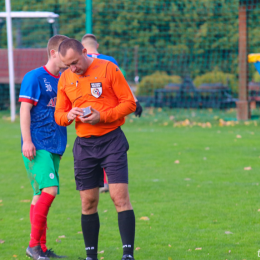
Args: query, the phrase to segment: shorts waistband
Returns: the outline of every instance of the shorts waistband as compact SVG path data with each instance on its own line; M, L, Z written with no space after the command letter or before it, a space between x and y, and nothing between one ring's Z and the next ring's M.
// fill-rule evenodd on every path
M121 128L122 127L119 127L114 130L110 132L105 134L106 135L98 136L91 136L87 138L83 137L76 137L82 140L94 140L101 139L114 136L116 135L122 131Z

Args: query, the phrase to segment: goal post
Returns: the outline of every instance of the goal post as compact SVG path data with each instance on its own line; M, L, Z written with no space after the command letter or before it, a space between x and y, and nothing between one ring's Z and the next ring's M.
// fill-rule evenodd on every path
M50 23L54 23L56 18L60 17L59 16L59 15L52 12L37 11L27 12L23 11L17 12L12 12L11 9L11 4L10 0L5 0L5 4L6 12L0 12L0 18L4 18L6 19L7 29L7 42L8 60L9 82L10 107L10 113L11 121L13 122L15 121L16 111L15 89L15 76L14 67L13 46L12 25L12 18L47 18L47 22ZM54 31L54 34L57 34L57 31Z

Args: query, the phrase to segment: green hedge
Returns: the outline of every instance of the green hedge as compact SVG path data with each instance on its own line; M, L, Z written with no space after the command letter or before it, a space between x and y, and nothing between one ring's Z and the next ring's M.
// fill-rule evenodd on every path
M150 75L143 77L141 81L137 87L137 92L136 94L140 96L150 96L154 94L154 90L162 88L166 87L164 86L170 83L181 83L182 81L181 77L179 76L172 75L172 76L169 75L165 72L156 71L156 72Z
M234 74L226 73L223 72L216 68L213 71L206 73L202 75L198 76L194 79L194 85L197 87L201 85L201 84L210 83L221 83L231 88L233 90L231 91L237 92L238 90L238 80Z

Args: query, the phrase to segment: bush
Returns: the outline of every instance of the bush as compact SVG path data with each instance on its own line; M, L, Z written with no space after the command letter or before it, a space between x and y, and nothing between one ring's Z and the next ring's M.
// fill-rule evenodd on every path
M215 68L213 71L206 73L200 76L197 76L194 81L194 85L197 87L204 83L210 83L208 84L217 83L221 83L231 88L233 90L231 91L237 92L238 90L238 81L235 75L233 74L225 73Z
M255 73L254 71L253 78L253 82L260 82L260 74L256 71Z
M137 92L136 94L140 96L150 96L154 94L154 90L162 88L166 87L164 86L170 83L181 83L182 81L181 77L172 75L173 76L170 76L165 72L156 71L156 72L150 75L143 77L143 78L137 87Z

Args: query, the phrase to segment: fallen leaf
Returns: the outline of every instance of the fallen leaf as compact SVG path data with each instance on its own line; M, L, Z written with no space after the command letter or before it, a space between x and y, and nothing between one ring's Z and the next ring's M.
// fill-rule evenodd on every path
M168 246L171 247L170 243Z
M20 220L23 220L25 218L20 218Z
M21 186L21 188L24 188L24 186Z
M145 217L141 217L140 220L143 220L148 221L150 219L148 217L144 216Z
M101 251L97 253L102 254L104 253L104 250Z
M169 118L171 120L173 120L175 118L172 114Z
M27 203L31 201L32 200L22 200L19 202L22 202Z
M205 150L209 150L211 148L207 147L206 146Z
M56 242L59 243L62 241L58 239L57 240L56 238Z
M2 203L2 200L0 200L0 203Z
M2 244L6 242L4 240L0 240L0 244Z
M168 122L164 122L163 125L166 126L168 125Z
M203 160L207 160L206 156L205 158L204 156Z
M108 212L106 211L108 210L104 210L104 213Z
M260 212L260 209L258 209L258 212Z
M155 214L151 213L151 217L152 216Z
M249 167L244 167L244 170L251 170L252 169L251 166L247 166Z
M66 146L68 149L69 145L69 144L67 144Z
M192 180L190 178L185 178L184 180L188 181Z
M100 258L101 260L105 258L103 257Z
M82 231L80 231L76 233L81 234L82 234Z
M242 138L242 136L241 135L237 135L236 138Z
M168 257L168 260L172 260L172 258L170 257Z
M0 204L0 206L3 206L3 204Z
M202 250L202 248L195 248L195 250Z
M138 247L137 246L136 250L140 250L142 248Z
M14 258L18 257L16 256L18 255L13 255Z
M179 160L177 160L173 163L178 164L180 163Z
M234 234L230 231L225 231L225 234Z
M188 249L188 251L193 251L190 249Z
M229 250L229 253L231 253L231 250Z
M65 235L61 235L63 236L59 236L58 238L65 238Z

